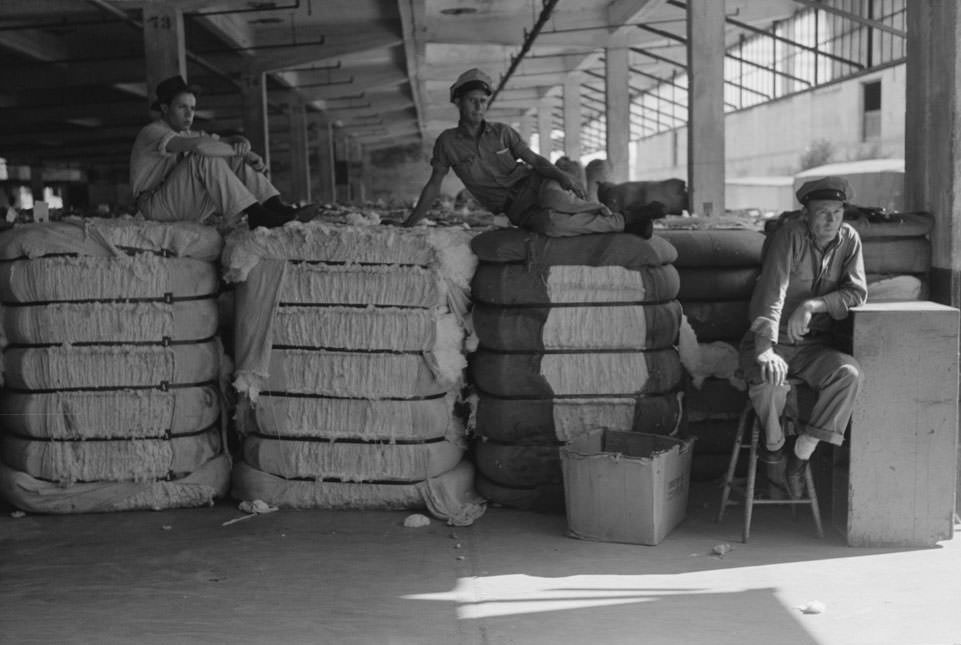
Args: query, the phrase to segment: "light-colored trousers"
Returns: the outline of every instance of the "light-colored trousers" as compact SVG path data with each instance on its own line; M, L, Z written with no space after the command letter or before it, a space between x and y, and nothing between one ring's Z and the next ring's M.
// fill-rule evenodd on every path
M588 212L566 213L544 208L539 208L531 213L523 225L526 229L552 237L564 237L595 233L624 232L624 217L619 213L613 213L607 217L596 212Z
M811 411L810 418L800 432L835 445L841 445L853 411L853 406L863 381L861 367L853 357L831 347L826 340L812 339L796 345L774 344L774 351L788 363L788 377L802 380L817 393L817 399ZM780 422L790 385L778 386L764 383L755 357L753 332L748 332L740 344L740 369L749 386L749 397L765 431L765 442L769 449L775 449L783 443L785 434Z
M247 208L257 202L262 202L280 193L263 174L255 171L239 156L227 158L191 154L181 160L154 191L140 198L137 205L145 218L158 221L195 221L202 222L213 214L220 214L228 218L236 218Z
M564 237L595 233L623 232L625 224L624 217L619 212L603 216L599 211L603 204L578 198L573 192L564 190L556 180L533 177L531 183L517 199L531 205L522 212L514 223L528 230L552 237Z

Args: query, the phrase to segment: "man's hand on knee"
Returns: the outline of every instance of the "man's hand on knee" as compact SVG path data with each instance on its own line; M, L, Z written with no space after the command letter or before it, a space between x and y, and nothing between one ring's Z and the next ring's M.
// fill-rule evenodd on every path
M775 353L774 348L767 348L758 355L756 359L760 367L761 377L764 382L774 385L784 385L787 380L788 367L786 362L782 357Z

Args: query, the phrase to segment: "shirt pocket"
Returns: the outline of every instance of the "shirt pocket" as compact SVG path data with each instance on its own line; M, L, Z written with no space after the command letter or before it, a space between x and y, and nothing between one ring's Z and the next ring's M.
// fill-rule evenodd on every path
M495 152L495 157L496 161L495 166L498 171L504 174L507 174L513 171L517 164L516 159L508 146Z

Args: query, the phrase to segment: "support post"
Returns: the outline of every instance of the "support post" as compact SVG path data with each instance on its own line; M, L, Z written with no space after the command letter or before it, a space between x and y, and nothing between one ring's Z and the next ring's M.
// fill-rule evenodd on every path
M268 168L270 167L269 133L267 115L267 95L265 77L264 72L248 71L242 75L242 114L244 134L251 143L252 149L263 158Z
M564 120L564 149L566 156L575 161L580 161L581 153L581 143L580 139L581 121L581 78L579 73L573 71L565 79L563 100Z
M332 203L336 201L334 167L333 127L330 122L322 122L317 124L316 151L317 200L323 203Z
M363 203L366 199L366 192L363 162L364 158L362 145L355 139L351 138L348 143L349 188L351 201L358 204Z
M927 211L935 215L932 236L931 296L934 301L954 307L961 307L961 220L961 139L957 135L961 130L961 9L956 2L920 1L907 3L907 38L905 136L905 205L906 211ZM961 473L956 482L956 508L961 505ZM957 461L961 468L961 453Z
M724 103L725 3L714 0L690 0L687 4L687 38L689 85L688 116L688 166L689 202L693 212L702 216L724 215L725 148Z
M289 109L290 166L291 178L291 200L301 202L310 202L310 173L308 153L308 137L305 104L300 100L294 100L288 105Z
M544 98L538 103L537 112L537 120L538 140L539 154L550 161L552 150L551 133L553 126L552 107L548 99Z
M605 55L606 68L606 138L607 160L610 166L610 181L617 183L629 180L630 111L629 80L629 48L623 46L608 48Z
M958 237L961 226L961 138L944 134L961 132L961 35L961 10L955 3L921 1L907 4L907 43L905 157L905 206L908 211L927 211L933 213L931 293L934 300L955 307L961 306L961 241Z
M143 4L143 23L147 86L148 92L148 105L153 102L157 85L163 80L172 76L180 75L187 81L186 68L186 59L185 36L182 10L162 2L150 1Z

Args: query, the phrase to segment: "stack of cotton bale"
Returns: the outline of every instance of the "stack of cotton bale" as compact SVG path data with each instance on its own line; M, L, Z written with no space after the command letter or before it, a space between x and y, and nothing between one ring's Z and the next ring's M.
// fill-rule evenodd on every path
M200 225L89 219L20 226L0 234L0 293L6 347L3 354L5 387L0 403L0 493L12 504L27 511L59 513L152 509L206 505L226 492L231 466L222 441L220 384L221 348L217 333L218 260L223 242L215 230Z
M233 496L290 508L358 509L414 509L427 507L434 515L457 524L469 524L483 512L482 500L473 493L473 469L462 457L466 448L465 427L455 409L463 379L469 282L476 262L468 246L470 233L462 229L407 229L389 226L351 225L317 221L307 224L293 223L279 229L237 232L228 238L223 258L227 281L237 282L235 332L236 387L241 396L239 428L243 436L243 460L234 470Z
M729 457L739 415L747 401L746 386L737 373L739 343L749 327L749 304L761 267L764 235L756 231L744 229L704 229L658 231L678 250L676 264L680 278L679 298L685 314L685 324L681 326L681 356L690 377L687 383L685 400L686 432L695 438L692 477L708 480L722 473Z
M558 446L600 428L662 434L676 433L681 419L680 391L682 370L676 346L681 314L674 249L658 236L648 240L625 234L605 234L552 239L517 229L486 232L473 239L472 247L480 260L472 285L473 319L481 348L472 356L470 372L477 395L474 424L478 492L491 501L516 508L554 510L563 508L564 498Z

